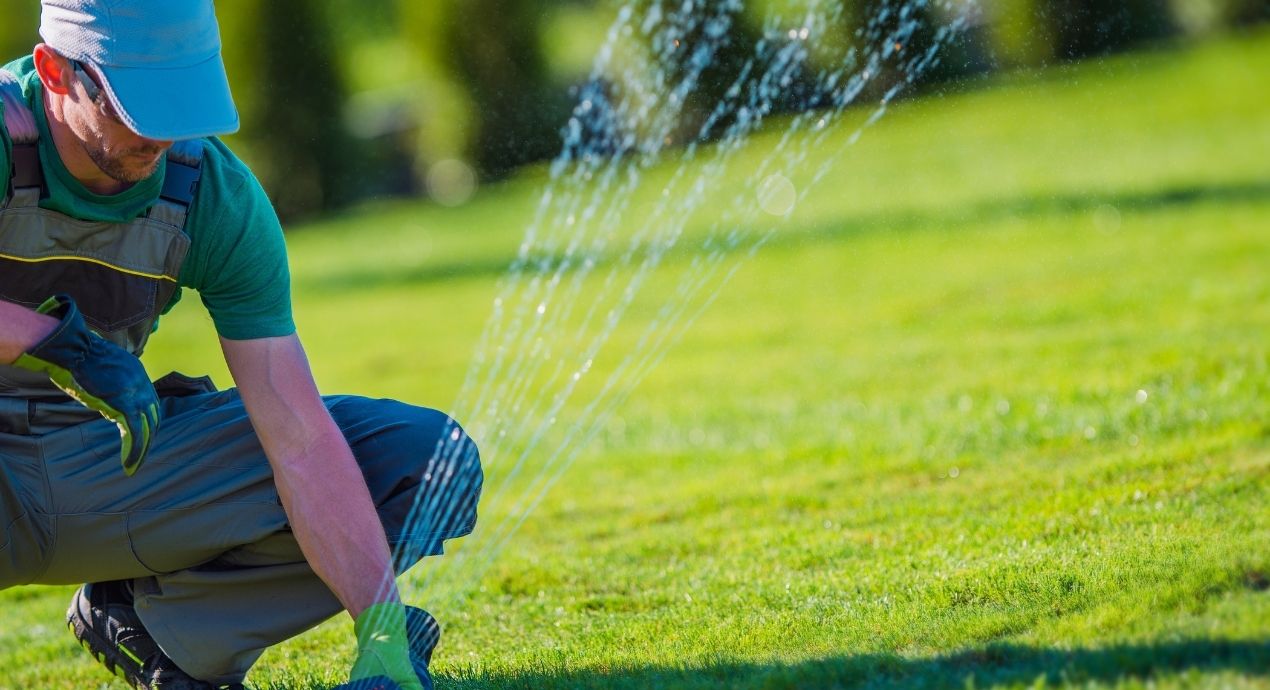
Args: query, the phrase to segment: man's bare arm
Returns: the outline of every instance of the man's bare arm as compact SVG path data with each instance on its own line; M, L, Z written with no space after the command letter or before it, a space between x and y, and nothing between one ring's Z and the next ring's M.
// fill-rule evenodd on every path
M0 363L10 364L22 354L45 339L58 325L58 319L37 312L20 305L0 300Z
M386 538L363 477L345 439L321 400L299 338L294 336L238 341L221 339L222 349L253 425L271 464L279 494L298 542L308 562L354 618L374 602L398 600Z

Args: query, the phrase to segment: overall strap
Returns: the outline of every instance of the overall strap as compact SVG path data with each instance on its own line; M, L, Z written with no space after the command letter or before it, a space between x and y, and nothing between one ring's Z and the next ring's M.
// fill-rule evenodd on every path
M12 143L11 180L6 192L4 206L37 206L44 182L38 147L38 131L34 116L25 101L16 75L4 69L0 69L0 96L3 100L5 125Z
M204 151L202 139L176 141L168 151L164 178L159 199L149 213L150 217L177 228L183 228L190 208L196 195L198 185L201 175L201 165Z

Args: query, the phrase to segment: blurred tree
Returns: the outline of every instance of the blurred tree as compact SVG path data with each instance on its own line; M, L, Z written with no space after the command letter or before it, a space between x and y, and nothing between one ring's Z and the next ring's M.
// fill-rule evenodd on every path
M33 47L41 40L38 33L40 12L40 4L32 0L21 2L10 2L5 8L4 20L0 22L0 64L4 64L14 59L30 54Z
M1186 31L1193 33L1205 33L1229 26L1240 26L1270 20L1270 1L1264 0L1172 0L1171 5L1178 22Z
M1168 0L1119 0L1113 3L1102 0L995 0L985 5L992 25L991 32L998 63L1005 65L1040 65L1055 59L1070 60L1122 51L1144 42L1165 38L1175 33L1178 27ZM1209 0L1190 0L1203 3Z
M413 109L419 125L415 154L417 179L425 179L429 165L444 159L469 159L474 139L474 106L469 89L453 67L447 42L442 38L452 6L444 2L420 2L416 0L401 0L396 4L398 15L397 26L405 48L403 55L411 70L407 78Z
M551 82L547 64L540 43L544 13L543 0L446 0L444 12L435 16L433 40L440 42L445 59L465 86L471 100L473 157L482 175L499 178L522 164L552 157L560 148L559 128L568 116L569 103L566 91Z
M1264 22L1270 22L1270 0L1223 0L1222 4L1224 11L1223 16L1225 20L1233 24L1242 25Z
M985 6L995 61L998 66L1040 65L1054 58L1054 39L1047 23L1042 19L1043 3L1036 0L994 0Z
M1121 51L1143 42L1163 38L1175 32L1176 28L1166 0L1120 0L1114 3L1103 0L1047 0L1044 15L1050 27L1054 43L1055 56L1064 59L1075 59Z
M242 133L234 138L243 140L246 156L270 195L281 217L288 218L335 208L358 196L359 160L342 120L345 92L337 59L338 55L323 4L307 0L220 0L218 7L226 63L242 119Z

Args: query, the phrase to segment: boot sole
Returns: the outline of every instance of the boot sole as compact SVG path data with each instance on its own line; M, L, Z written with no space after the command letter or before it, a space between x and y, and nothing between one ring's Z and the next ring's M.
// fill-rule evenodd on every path
M140 678L141 664L116 648L94 631L91 624L92 618L91 607L82 585L77 591L67 612L67 623L70 630L82 647L111 672L136 690L150 690Z

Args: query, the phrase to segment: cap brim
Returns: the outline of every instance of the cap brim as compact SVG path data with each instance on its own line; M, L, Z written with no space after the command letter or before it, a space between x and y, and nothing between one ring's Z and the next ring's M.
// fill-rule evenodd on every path
M142 69L98 65L105 78L106 91L124 123L138 135L157 140L181 140L234 133L239 129L239 117L233 102L221 55L217 54L204 61L188 67L156 69Z

